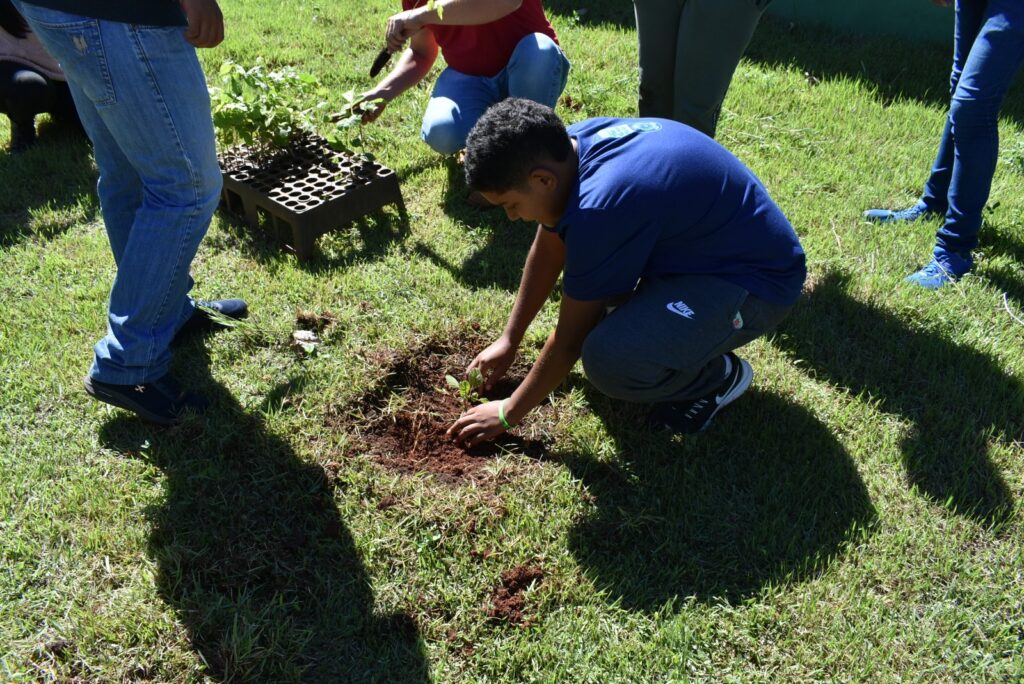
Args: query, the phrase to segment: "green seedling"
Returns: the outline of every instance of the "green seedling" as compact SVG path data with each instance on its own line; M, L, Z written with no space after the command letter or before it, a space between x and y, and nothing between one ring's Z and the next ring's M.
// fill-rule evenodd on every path
M484 379L479 369L475 368L468 373L467 378L461 381L450 375L446 375L446 381L451 388L458 392L459 396L465 404L476 403L486 403L488 400L480 395L480 390L483 385Z
M349 151L362 145L362 141L357 132L360 123L365 115L374 111L383 99L379 98L369 100L355 94L355 90L350 90L341 94L346 103L339 113L333 115L329 118L334 127L324 136L333 149Z
M219 70L221 87L210 87L213 119L220 139L227 147L243 143L260 153L267 153L286 148L295 140L315 131L315 111L323 108L328 91L311 75L289 67L271 70L260 57L254 66L247 68L230 60L224 61Z

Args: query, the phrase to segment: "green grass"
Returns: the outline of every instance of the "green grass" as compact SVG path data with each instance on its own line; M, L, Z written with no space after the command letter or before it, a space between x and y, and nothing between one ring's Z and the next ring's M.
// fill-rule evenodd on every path
M936 223L897 229L863 223L864 207L905 205L918 193L941 133L949 49L791 27L769 19L760 28L727 99L718 137L763 179L800 234L809 256L809 292L777 334L746 349L756 373L753 390L697 439L669 439L636 429L642 409L609 401L592 391L578 369L554 399L554 418L542 425L557 457L544 462L497 458L480 484L462 486L389 472L359 451L337 417L379 380L384 355L479 324L486 335L501 331L533 228L465 207L459 174L420 143L417 131L430 84L406 94L365 135L367 147L401 175L408 220L389 210L322 240L320 255L306 266L222 215L217 217L193 267L199 296L245 295L253 311L251 324L185 345L175 355L175 371L214 400L209 418L164 431L88 399L79 387L104 324L105 301L114 272L92 187L95 173L86 147L46 131L39 149L17 158L0 153L0 348L0 681L462 682L903 681L1024 682L1024 329L1003 306L1024 318L1024 204L1021 151L1024 93L1015 88L1003 112L1003 149L973 275L936 294L906 288L900 280L927 259ZM228 41L201 56L210 75L224 58L295 65L320 77L336 93L364 87L391 3L257 3L226 3ZM565 1L547 4L574 67L566 93L583 106L564 117L635 114L636 56L629 4L597 0L580 19ZM488 622L487 601L502 572L524 561L542 566L546 578L527 594L528 627ZM286 344L298 309L331 312L339 319L313 357L299 357ZM533 355L554 318L549 306L529 334L524 353Z

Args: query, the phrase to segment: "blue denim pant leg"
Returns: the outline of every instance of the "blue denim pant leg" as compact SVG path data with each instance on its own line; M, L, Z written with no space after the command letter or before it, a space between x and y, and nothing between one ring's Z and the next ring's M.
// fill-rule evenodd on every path
M921 199L930 211L944 214L948 208L948 193L951 182L954 159L954 151L951 120L947 115L937 154ZM984 17L984 1L969 1L959 3L956 9L954 35L954 55L950 78L950 98L955 92L972 46L979 33Z
M439 154L452 154L463 148L469 132L488 107L510 96L527 98L554 107L567 81L570 64L558 46L545 34L532 34L521 39L513 53L506 68L493 77L471 76L447 67L439 76L423 119L421 138Z
M503 91L503 97L515 97L528 99L554 108L566 85L571 65L561 49L549 36L541 33L535 33L524 37L519 41L505 70L497 76Z
M453 154L464 147L469 132L488 107L503 99L495 78L467 75L449 67L442 71L437 80L423 119L421 137L433 150L443 155Z
M957 45L951 82L952 88L951 106L939 154L923 199L937 210L945 209L946 219L936 238L936 252L967 253L977 245L984 207L988 199L998 156L998 113L1007 92L1024 59L1024 5L1014 0L960 0L957 4ZM943 189L943 183L947 184L944 203L935 202ZM976 25L977 32L971 41L971 33Z
M221 183L205 79L193 48L184 41L181 28L146 27L91 19L31 5L19 6L46 48L60 61L68 78L83 124L96 149L101 206L118 270L110 297L107 335L95 346L95 358L90 374L101 382L136 384L152 381L166 374L170 360L169 344L177 330L191 312L189 267L219 199Z

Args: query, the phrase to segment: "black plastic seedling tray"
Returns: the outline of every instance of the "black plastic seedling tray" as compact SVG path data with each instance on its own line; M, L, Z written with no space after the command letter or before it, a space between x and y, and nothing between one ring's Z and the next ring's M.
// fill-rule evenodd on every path
M254 228L267 230L304 261L313 256L316 238L330 231L345 227L354 221L387 205L394 204L405 211L397 176L393 170L348 152L333 150L323 138L310 136L294 144L285 151L258 162L253 160L251 151L244 146L233 148L221 156L224 185L222 193L222 205Z

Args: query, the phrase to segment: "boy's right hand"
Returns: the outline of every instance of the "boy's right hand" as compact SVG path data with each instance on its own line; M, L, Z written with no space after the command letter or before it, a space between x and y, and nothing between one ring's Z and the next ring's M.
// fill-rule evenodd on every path
M475 368L480 371L484 379L484 390L489 391L503 377L515 360L517 349L517 345L512 344L508 338L502 336L475 357L466 370L467 374Z

